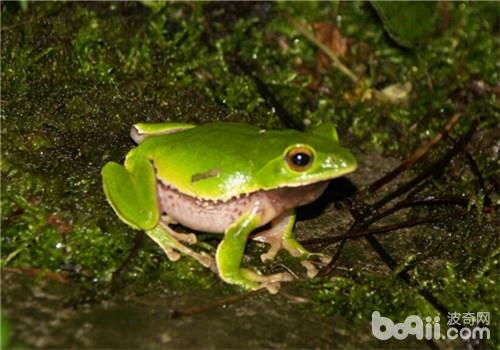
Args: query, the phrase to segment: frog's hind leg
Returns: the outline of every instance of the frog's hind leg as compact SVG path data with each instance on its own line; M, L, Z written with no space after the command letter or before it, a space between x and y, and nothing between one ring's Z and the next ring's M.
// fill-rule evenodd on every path
M161 222L165 224L168 226L170 235L174 238L181 242L184 242L191 245L197 243L197 238L195 234L193 233L181 233L177 232L170 228L171 223L172 224L178 224L167 215L163 215L161 218Z
M247 239L250 233L259 226L260 218L255 209L249 213L245 214L237 221L230 226L226 231L223 241L219 244L216 255L216 261L220 277L227 283L239 285L247 289L255 290L264 287L268 289L271 293L277 293L280 286L280 282L291 281L291 276L285 272L264 276L245 268L241 268L241 264Z
M178 233L169 227L168 223L161 222L156 227L150 230L145 233L159 245L171 261L177 261L180 257L179 252L189 256L196 260L203 266L211 269L216 272L216 268L214 259L206 253L204 252L199 253L179 242L178 237L184 237L189 235Z
M301 264L307 269L307 276L311 278L317 275L318 271L314 263L327 264L331 261L331 257L327 255L318 253L312 253L305 249L293 236L293 228L295 221L295 214L292 212L286 212L271 222L271 228L265 231L259 233L253 237L254 240L270 244L270 248L267 253L261 255L261 260L263 261L275 259L274 258L280 249L286 249L292 256L301 258Z
M124 166L114 162L109 162L102 168L103 188L107 199L110 204L118 216L126 223L136 229L141 230L147 230L156 226L159 220L159 214L156 190L156 180L153 166L149 160L137 153L137 149L133 149L128 155Z

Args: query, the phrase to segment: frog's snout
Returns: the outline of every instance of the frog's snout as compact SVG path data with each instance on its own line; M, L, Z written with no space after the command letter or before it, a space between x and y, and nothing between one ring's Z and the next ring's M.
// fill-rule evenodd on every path
M327 167L328 168L337 172L338 172L338 176L349 173L356 170L358 164L356 159L352 153L347 150L342 151L344 152L337 152L330 155L325 163L326 163Z

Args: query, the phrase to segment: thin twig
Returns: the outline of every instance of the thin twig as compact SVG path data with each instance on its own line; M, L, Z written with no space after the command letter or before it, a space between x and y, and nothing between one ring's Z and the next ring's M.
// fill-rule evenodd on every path
M384 206L385 204L407 192L432 174L436 173L445 167L457 153L463 150L464 145L469 141L476 128L472 127L466 134L459 138L459 140L455 143L453 147L440 158L429 166L424 171L408 182L402 185L395 190L372 205L371 206L371 210L376 210Z
M450 310L433 295L431 291L424 287L416 283L406 271L400 271L398 275L402 280L410 286L416 288L419 294L433 306L437 310L446 318ZM398 265L396 261L383 247L375 236L370 235L366 237L366 238L372 247L376 252L385 264L393 271L397 269ZM428 343L431 348L437 348L437 345L432 341Z
M295 28L300 31L303 36L310 41L315 45L329 57L332 61L334 66L352 80L355 84L359 82L359 77L346 66L340 60L336 54L320 41L316 38L314 34L310 31L301 23L295 19L290 16L287 16L288 19Z
M365 224L369 225L370 224L378 221L383 218L388 216L400 210L405 209L410 207L421 206L439 205L450 204L454 205L467 206L469 202L467 198L455 196L451 196L447 197L440 197L428 199L416 200L404 200L395 205L387 210L381 213L374 215L370 219L365 221Z
M418 149L408 158L400 165L396 168L390 172L385 175L381 178L370 185L367 190L369 192L373 192L386 184L391 181L396 177L403 172L408 169L416 163L426 158L430 150L441 140L447 135L448 135L460 119L462 115L458 113L452 116L447 122L441 131L436 135L427 143Z
M231 54L224 55L224 59L234 64L248 77L253 80L259 94L265 101L268 106L274 111L282 123L284 127L291 129L302 130L304 129L304 125L296 120L293 116L279 101L260 77L257 73L259 70L244 60L237 54L238 48ZM205 16L203 16L204 33L207 39L203 41L209 50L216 50L214 43L213 34ZM226 105L221 100L220 103Z
M274 110L274 111L282 123L286 128L298 130L304 130L304 125L295 118L293 116L278 100L268 87L260 78L257 73L257 69L246 62L236 54L235 54L227 58L231 60L244 72L244 74L252 79L255 84L260 95L266 102L269 107Z
M491 200L488 196L489 192L486 187L486 182L485 184L484 178L474 158L470 152L466 149L465 150L464 154L472 172L476 178L476 186L478 191L482 191L485 196L485 205L487 205L491 204Z
M456 199L452 201L440 199L441 200L413 201L403 201L383 213L377 213L377 209L382 207L391 200L409 191L431 175L445 166L452 158L468 141L472 136L475 129L475 124L467 134L463 136L455 143L453 148L437 161L432 164L423 172L407 183L401 186L395 191L389 194L371 206L364 204L360 207L367 208L368 215L364 215L354 204L351 209L351 214L355 220L347 232L342 235L323 239L311 239L302 243L306 245L311 244L324 244L327 239L329 245L341 241L340 246L331 262L320 271L321 275L329 274L333 269L335 262L339 258L342 249L347 240L353 238L353 235L368 236L377 233L384 233L404 227L413 226L428 223L423 219L416 221L406 222L397 224L398 226L393 225L385 226L369 230L368 226L383 217L387 216L408 206L435 204L443 204L446 202L463 205L463 202ZM428 145L423 147L412 156L413 161L404 162L409 165L420 159L424 156L433 145L439 141L436 136ZM450 118L439 139L443 137L446 130L450 130L457 121L459 117ZM399 172L404 168L399 167ZM435 222L436 218L430 221ZM380 187L372 186L376 189ZM371 215L374 211L375 215Z
M25 274L37 278L41 276L48 280L55 281L59 283L64 284L68 282L67 278L62 274L46 270L35 268L29 268L31 267L25 268L3 267L1 271L11 272L21 274Z
M132 248L129 251L126 258L125 259L120 265L112 274L112 281L115 282L122 274L129 262L138 255L140 249L144 244L144 238L145 236L143 232L136 232L136 234Z
M410 181L370 207L374 210L376 210L391 200L405 193L431 175L444 168L458 152L464 148L472 136L477 125L477 119L472 128L455 143L452 149L450 150L436 162L432 163L426 170ZM417 280L413 280L407 270L403 270L398 272L397 276L410 286L416 288L419 294L426 300L446 318L450 310L428 289L419 284ZM398 267L398 263L383 247L376 237L372 234L366 235L366 239L385 264L394 272ZM435 347L436 343L430 343L430 347ZM469 343L473 348L475 344ZM466 215L466 212L462 212L462 215Z
M460 218L467 215L466 211L462 211L451 214L434 215L426 217L416 218L394 224L385 225L369 229L355 229L347 235L341 235L323 238L314 238L299 242L304 245L313 245L317 244L324 245L328 245L336 243L344 239L357 239L376 234L382 234L402 229L431 223L442 222L446 222L447 220Z
M293 303L299 304L303 304L311 302L311 299L307 297L289 294L290 293L286 292L282 289L280 289L279 294L285 298L289 301Z
M350 229L347 232L340 237L340 243L334 255L333 256L331 261L324 267L319 271L318 276L322 277L323 276L327 276L335 269L335 265L338 260L339 259L343 249L349 238ZM351 228L352 229L354 228L354 224Z
M220 307L236 303L262 292L267 291L267 288L261 288L256 290L233 295L226 298L224 298L214 301L214 302L187 308L182 308L173 310L172 315L173 318L178 318L183 316L187 316L216 309Z

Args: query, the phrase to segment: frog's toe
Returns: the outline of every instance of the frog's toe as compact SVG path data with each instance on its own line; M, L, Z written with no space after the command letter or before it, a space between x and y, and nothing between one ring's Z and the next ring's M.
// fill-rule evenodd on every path
M216 267L215 260L208 254L204 252L199 253L179 242L178 237L181 235L184 237L188 237L194 234L179 234L170 228L167 224L161 222L158 226L153 229L146 232L154 241L158 243L171 261L176 261L181 257L181 253L190 256L203 266L216 271Z
M180 233L176 232L170 234L179 241L184 242L191 245L192 244L196 244L197 242L197 238L195 234L194 233L190 233L186 234L187 233Z
M177 224L177 222L167 215L162 215L161 217L161 221L164 227L169 227L168 231L171 236L177 240L181 242L184 242L191 245L192 244L196 244L197 242L197 236L193 233L180 233L172 229L169 225L176 224Z
M310 258L314 259L313 260L318 262L318 264L325 265L329 264L332 260L333 257L327 254L319 253L310 253Z
M253 271L249 269L242 268L241 271L242 275L246 278L253 281L258 282L276 283L277 282L288 282L292 280L294 280L293 279L292 275L287 272L282 272L269 275L263 275L257 272Z
M271 248L265 253L260 255L260 258L262 262L265 262L269 260L273 260L277 254L280 248L279 246L271 246Z
M178 252L171 248L164 248L164 251L170 261L175 262L179 260L181 256Z
M282 241L281 232L275 228L271 228L271 229L261 232L254 236L252 239L256 241L269 244L270 246L269 250L265 253L260 255L261 261L264 262L268 260L273 260L276 256L279 251L282 247Z
M317 267L318 266L322 267L330 263L332 259L332 257L328 255L320 253L310 253L306 254L306 259L301 261L302 266L306 267L307 273L307 277L312 278L317 275L319 271Z
M294 279L293 278L292 275L286 272L284 272L268 275L263 275L248 269L242 268L241 271L242 276L249 281L250 281L254 289L266 288L271 294L276 294L279 290L282 282L288 282Z
M307 277L309 278L313 278L317 275L319 271L316 267L312 262L308 260L305 260L301 262L301 265L305 267L307 271Z
M209 268L215 272L217 272L216 263L215 264L215 259L207 253L206 252L202 252L196 255L198 255L198 256L196 260L203 266L207 268Z
M175 247L186 255L187 255L194 259L203 266L212 270L216 272L216 266L215 259L205 252L201 252L199 253L184 246L179 246Z

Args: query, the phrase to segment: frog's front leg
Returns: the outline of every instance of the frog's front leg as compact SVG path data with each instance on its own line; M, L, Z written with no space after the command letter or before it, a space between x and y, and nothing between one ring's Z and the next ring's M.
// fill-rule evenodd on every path
M244 268L240 268L248 236L255 229L260 226L261 218L256 207L252 210L244 214L226 230L224 238L217 248L216 257L216 261L220 277L227 283L239 285L247 289L255 290L264 287L268 289L271 293L277 293L281 282L291 280L291 276L287 272L264 276Z
M261 255L261 260L263 261L275 259L274 258L280 249L286 249L292 256L301 258L301 264L306 268L308 277L311 278L317 275L318 271L313 262L318 262L322 264L327 264L331 261L331 257L327 255L319 253L312 253L305 249L293 236L293 229L296 217L293 212L286 212L271 222L271 228L258 234L253 237L254 240L270 244L271 247L267 253Z
M179 242L178 238L189 243L197 240L193 234L181 234L176 232L169 227L169 221L161 221L156 189L156 177L152 163L146 158L142 157L135 149L128 155L124 166L114 162L107 163L102 171L104 189L106 197L115 211L122 220L135 229L142 230L160 246L170 260L174 261L178 260L180 256L178 252L191 256L204 266L215 270L215 264L213 259L205 253L198 253Z

